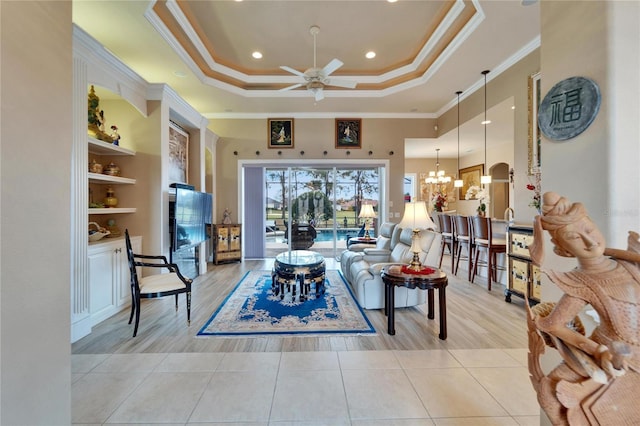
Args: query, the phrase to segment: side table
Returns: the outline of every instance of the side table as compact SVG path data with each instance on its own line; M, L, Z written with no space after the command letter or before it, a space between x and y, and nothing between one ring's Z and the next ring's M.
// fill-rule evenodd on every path
M432 274L411 274L402 272L402 264L386 266L381 273L381 277L385 285L385 314L388 320L388 335L395 335L394 318L395 292L395 286L399 287L403 286L410 289L419 288L423 290L427 290L428 310L428 319L434 319L434 290L437 289L439 298L439 317L440 327L439 338L445 341L447 337L446 316L446 287L448 283L447 275L439 269L431 268L435 270Z

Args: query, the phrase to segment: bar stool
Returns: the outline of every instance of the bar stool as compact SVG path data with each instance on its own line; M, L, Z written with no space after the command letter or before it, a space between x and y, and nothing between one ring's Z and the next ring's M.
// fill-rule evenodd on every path
M454 228L454 238L456 250L456 258L455 267L452 271L454 275L456 275L459 267L459 263L461 259L467 260L468 281L471 281L473 252L473 247L470 229L469 220L468 216L458 215L453 216ZM462 248L466 250L465 255L463 255Z
M506 253L506 240L493 238L492 231L492 223L490 218L475 216L471 217L473 241L475 245L473 259L473 271L471 281L473 283L477 272L477 268L479 264L487 267L487 289L491 291L491 285L493 280L497 280L497 253ZM487 255L485 260L480 260L480 251Z
M455 260L455 243L453 235L453 225L452 216L447 214L437 213L440 232L442 236L441 241L440 256L438 268L441 269L442 263L445 247L448 249L451 256L451 270L453 271L454 264Z

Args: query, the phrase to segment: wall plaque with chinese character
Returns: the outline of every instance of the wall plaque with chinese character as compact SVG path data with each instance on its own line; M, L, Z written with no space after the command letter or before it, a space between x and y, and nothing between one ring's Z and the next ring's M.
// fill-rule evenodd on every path
M593 121L598 113L601 101L601 94L598 86L593 80L583 77L571 77L556 84L545 96L538 111L538 122L541 132L550 139L559 141L573 138L583 132Z

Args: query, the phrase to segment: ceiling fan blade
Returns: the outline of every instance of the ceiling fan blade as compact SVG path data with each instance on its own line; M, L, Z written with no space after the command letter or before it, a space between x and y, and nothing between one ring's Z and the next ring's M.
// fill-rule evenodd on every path
M322 71L323 71L324 76L328 76L331 74L343 65L343 62L335 58L325 66Z
M304 85L304 83L298 83L300 84L295 84L291 86L286 87L278 90L282 91L286 91L295 89Z
M304 73L290 67L286 66L280 66L280 68L293 74L296 75L304 77L305 75Z
M356 87L357 83L356 81L350 80L341 79L329 78L330 79L325 79L324 83L327 85L346 88L350 88L352 89Z
M315 98L315 101L319 101L325 98L324 97L323 90L321 89L317 89L314 94Z

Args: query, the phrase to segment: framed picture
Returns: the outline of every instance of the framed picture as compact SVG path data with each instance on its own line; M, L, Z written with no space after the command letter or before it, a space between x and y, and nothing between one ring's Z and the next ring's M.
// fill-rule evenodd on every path
M541 100L540 86L541 78L540 71L529 76L528 81L528 174L532 175L541 167L540 154L540 148L541 142L540 135L540 131L538 123L538 112Z
M294 148L294 118L289 118L287 119L268 119L268 149L279 148Z
M185 130L175 123L171 121L169 123L169 181L172 183L188 183L188 161L189 139L189 135Z
M477 165L465 168L459 170L459 174L460 178L463 182L463 186L460 188L459 199L461 200L465 200L466 193L470 186L481 186L481 177L484 172L484 165L482 164Z
M362 134L361 119L335 119L336 141L335 148L356 148L360 149L362 145L362 140L361 138Z

